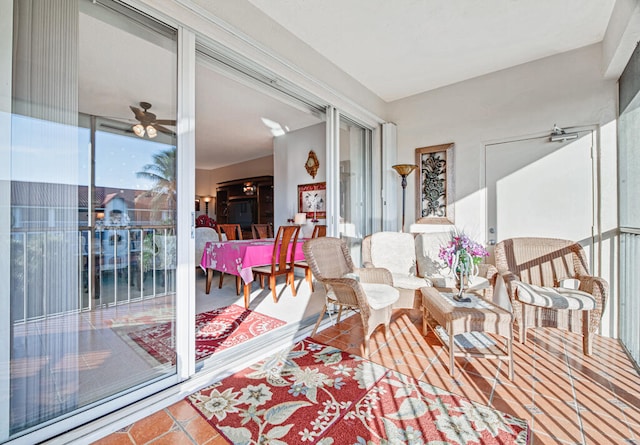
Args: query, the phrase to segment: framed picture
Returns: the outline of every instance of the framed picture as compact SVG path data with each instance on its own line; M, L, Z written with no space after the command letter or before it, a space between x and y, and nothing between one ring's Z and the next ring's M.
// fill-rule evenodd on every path
M326 218L326 182L322 182L320 183L298 185L299 205L298 213L306 213L307 217L311 219Z
M198 212L200 211L200 199L196 198L195 201L195 211Z
M454 169L453 143L419 148L415 150L419 174L417 185L418 189L416 195L417 199L416 222L420 224L454 224Z

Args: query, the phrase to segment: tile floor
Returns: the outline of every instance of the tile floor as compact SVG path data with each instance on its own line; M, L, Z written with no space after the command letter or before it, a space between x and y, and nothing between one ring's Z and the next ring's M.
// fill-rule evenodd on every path
M425 337L421 333L421 316L419 311L396 311L387 339L379 329L371 340L371 360L386 366L474 400L526 419L533 431L533 444L640 444L640 379L638 373L617 341L596 336L593 357L582 356L580 336L553 329L530 330L526 346L515 342L514 355L516 376L513 382L508 380L506 363L484 359L456 359L458 365L453 378L449 376L447 353L432 332ZM123 444L223 444L228 443L185 401L181 401L96 442L100 445ZM317 334L315 339L357 354L361 354L362 329L357 315Z

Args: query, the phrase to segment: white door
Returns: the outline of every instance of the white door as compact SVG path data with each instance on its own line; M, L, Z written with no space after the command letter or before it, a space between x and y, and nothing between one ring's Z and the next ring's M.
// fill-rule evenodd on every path
M486 153L487 224L488 231L487 238L490 246L509 237L545 237L569 239L580 242L585 248L587 255L591 256L594 219L594 163L592 157L594 138L593 130L577 132L578 138L563 142L550 142L549 136L485 145Z

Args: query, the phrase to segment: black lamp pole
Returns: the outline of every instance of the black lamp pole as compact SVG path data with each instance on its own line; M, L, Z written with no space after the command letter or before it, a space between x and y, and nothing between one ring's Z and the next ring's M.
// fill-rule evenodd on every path
M411 174L418 166L410 164L401 164L392 166L402 178L401 184L402 188L402 221L401 232L404 232L405 220L405 198L407 182L407 176Z

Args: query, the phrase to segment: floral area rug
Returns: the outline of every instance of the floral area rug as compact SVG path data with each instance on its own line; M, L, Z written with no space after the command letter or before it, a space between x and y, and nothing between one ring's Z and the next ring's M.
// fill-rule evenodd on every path
M244 342L274 329L285 324L284 321L246 309L237 305L232 305L207 312L196 314L196 360L200 360L216 352ZM127 334L132 340L160 363L175 363L174 322L166 322L132 332Z
M272 356L191 395L187 399L226 439L235 444L337 444L452 444L527 444L530 432L525 421L471 401L330 346L306 339L290 348Z

